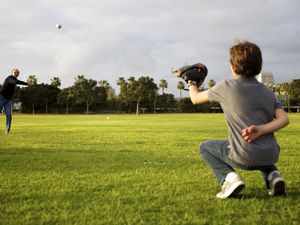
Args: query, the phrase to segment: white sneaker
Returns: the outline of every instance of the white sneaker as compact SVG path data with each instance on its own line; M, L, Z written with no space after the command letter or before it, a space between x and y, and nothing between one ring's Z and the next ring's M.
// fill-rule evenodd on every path
M276 171L272 171L268 176L269 188L269 195L273 196L284 195L285 193L285 184L284 180L281 176L279 172L280 171L274 170Z
M224 182L222 185L222 191L217 194L216 197L222 199L235 196L245 187L245 183L244 182L239 175L235 172L230 172L226 177Z

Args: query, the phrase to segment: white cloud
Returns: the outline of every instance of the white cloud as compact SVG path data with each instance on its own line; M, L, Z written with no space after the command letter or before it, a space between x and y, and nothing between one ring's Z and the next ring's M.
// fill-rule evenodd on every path
M147 75L153 77L157 83L163 78L168 80L169 86L168 90L178 95L176 88L177 79L170 75L171 67L178 67L188 63L204 62L209 70L209 78L219 81L225 77L229 77L228 50L233 43L235 38L244 38L257 43L262 48L264 59L264 69L273 72L278 83L299 77L299 68L300 48L299 41L300 29L298 11L300 4L297 0L239 1L234 0L222 1L203 1L191 0L187 1L131 0L126 1L118 0L112 0L60 1L56 0L32 1L12 0L1 3L0 12L0 26L2 30L0 34L1 50L0 72L2 79L9 73L12 67L19 67L23 73L22 78L26 79L29 74L36 74L39 81L49 83L53 76L61 77L63 85L68 86L73 84L75 75L82 74L89 78L98 80L105 79L116 87L116 79L121 76L125 77ZM62 23L63 27L60 31L54 26L58 23Z

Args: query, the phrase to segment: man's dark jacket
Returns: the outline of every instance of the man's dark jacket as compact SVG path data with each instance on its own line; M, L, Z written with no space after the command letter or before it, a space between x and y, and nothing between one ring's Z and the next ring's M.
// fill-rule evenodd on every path
M17 84L24 85L28 85L28 83L18 80L17 78L12 75L11 75L6 78L0 91L0 94L7 99L10 100L12 99L15 88Z

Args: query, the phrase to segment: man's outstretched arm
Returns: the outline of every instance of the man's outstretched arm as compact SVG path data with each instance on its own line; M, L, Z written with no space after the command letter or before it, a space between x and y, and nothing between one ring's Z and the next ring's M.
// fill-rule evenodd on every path
M20 80L17 80L16 84L21 85L28 85L28 83Z

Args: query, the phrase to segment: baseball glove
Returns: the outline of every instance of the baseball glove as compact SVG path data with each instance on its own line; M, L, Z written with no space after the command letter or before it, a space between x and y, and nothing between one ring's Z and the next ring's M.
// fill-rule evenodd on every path
M196 63L198 64L188 65L184 66L172 72L175 76L182 78L187 84L189 82L187 81L192 81L199 87L204 81L207 75L208 70L207 70L206 66L200 63Z

